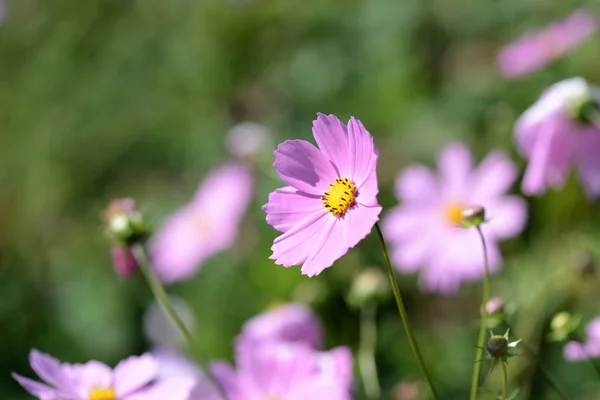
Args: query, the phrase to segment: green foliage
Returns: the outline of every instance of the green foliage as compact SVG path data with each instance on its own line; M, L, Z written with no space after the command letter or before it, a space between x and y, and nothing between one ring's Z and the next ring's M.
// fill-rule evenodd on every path
M0 29L0 334L0 399L29 399L10 377L10 370L28 375L27 354L31 346L73 363L95 358L110 363L148 348L141 329L141 316L151 297L141 280L120 281L114 274L99 217L110 198L132 196L155 227L170 212L186 202L210 167L228 158L223 135L237 122L249 120L267 125L279 140L311 137L311 122L317 111L360 118L374 136L381 153L379 169L380 202L386 209L396 204L391 189L398 170L415 161L431 163L440 146L454 139L466 140L480 158L493 148L505 149L522 167L523 163L514 150L512 127L516 117L551 83L577 74L599 84L598 37L548 68L513 82L503 81L494 68L494 54L503 43L569 12L580 3L574 0L531 1L431 0L339 0L316 2L292 0L8 0L8 18ZM231 357L231 343L243 322L275 301L310 300L327 328L327 345L358 345L358 314L344 303L353 278L364 266L384 266L375 238L369 238L317 278L302 277L297 267L288 270L274 265L267 257L275 231L265 223L260 207L278 184L265 168L235 248L208 261L194 279L169 289L187 299L197 312L199 343L211 357ZM530 200L529 227L522 236L503 244L505 267L493 280L492 292L517 305L510 324L528 344L539 347L541 360L575 397L600 391L591 371L583 365L570 366L560 357L561 346L542 341L552 314L562 310L578 310L586 319L598 313L597 278L581 278L576 263L579 252L599 253L600 232L596 205L589 203L576 181L571 181L564 190ZM458 296L443 298L419 293L414 277L403 277L400 283L425 356L444 399L467 397L480 303L480 286L467 284ZM387 394L401 379L420 376L391 299L381 306L377 356L383 388ZM537 375L533 358L519 357L508 367L521 388L519 399L554 399L551 391ZM488 377L485 385L496 390L501 383L499 372Z

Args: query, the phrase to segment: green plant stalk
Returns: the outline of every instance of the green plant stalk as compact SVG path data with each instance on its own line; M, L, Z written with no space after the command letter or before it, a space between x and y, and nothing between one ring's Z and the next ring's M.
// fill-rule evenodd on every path
M377 330L376 321L377 304L374 302L368 302L361 307L360 312L360 340L358 354L358 364L366 396L368 400L379 400L381 396L381 391L375 359L375 351Z
M392 268L388 249L383 234L377 222L375 225L382 247L382 249L387 266L388 274L398 309L412 350L419 364L421 370L426 380L431 396L433 400L438 400L438 396L431 377L422 356L415 337L410 325L407 314L395 276L393 268Z
M481 368L481 361L483 356L483 352L486 333L487 321L488 314L487 311L487 304L489 300L490 282L489 265L487 248L483 234L479 225L476 228L482 244L484 255L484 259L485 273L483 285L483 291L482 314L479 334L471 385L470 400L476 400L479 383L479 380Z
M506 362L502 361L503 379L502 396L502 400L506 400L507 389L508 383L508 376L507 371Z
M150 288L156 300L161 307L167 314L185 338L190 348L195 349L194 354L199 367L204 375L216 389L223 400L228 400L221 386L211 373L208 367L208 362L202 353L198 351L195 340L192 334L185 325L172 306L162 285L149 268L149 261L143 244L133 244L131 248L132 253Z

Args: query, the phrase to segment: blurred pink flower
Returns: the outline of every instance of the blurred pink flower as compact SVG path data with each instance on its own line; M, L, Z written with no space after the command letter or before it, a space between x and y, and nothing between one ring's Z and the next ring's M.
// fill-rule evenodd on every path
M187 279L191 277L206 259L230 247L234 242L242 219L251 199L253 178L248 169L237 163L230 163L210 173L200 186L191 202L170 217L150 241L150 253L154 269L159 279L166 283Z
M122 245L114 245L111 250L111 255L115 271L119 276L124 278L128 278L134 275L138 268L137 262L130 248Z
M175 400L187 400L193 387L194 381L189 379L170 379L151 384L158 374L158 365L151 355L147 354L137 357L131 357L122 361L112 370L106 365L97 361L90 361L85 364L62 364L57 360L48 355L32 350L30 354L31 367L47 384L42 383L26 378L14 373L12 375L29 393L42 400L162 400L166 399Z
M600 130L594 124L586 122L587 115L581 115L589 106L596 107L600 99L600 89L590 85L582 78L572 78L554 84L544 91L538 101L527 110L523 114L516 123L515 132L518 149L529 161L522 183L522 190L526 195L542 194L547 187L562 188L571 166L575 166L578 170L579 176L589 196L594 198L600 194Z
M539 69L572 50L590 36L597 31L597 21L591 13L584 9L578 9L565 19L555 23L541 30L530 32L501 50L497 61L499 70L505 77L514 78L521 76Z
M272 258L278 264L287 267L302 264L301 274L312 276L317 275L330 266L369 233L376 222L381 209L377 202L378 190L376 172L378 153L371 135L358 120L351 118L347 128L336 116L320 114L313 124L313 134L319 148L304 140L288 140L281 144L275 152L274 166L280 179L288 186L276 190L269 195L269 201L263 208L267 215L266 221L283 234L274 240Z
M489 154L478 167L474 168L471 154L467 146L460 142L446 146L437 156L439 176L423 165L413 165L401 172L396 179L395 192L401 204L390 211L383 220L382 228L392 248L392 262L399 271L410 273L420 270L420 285L425 291L449 294L457 292L461 283L481 279L484 274L483 252L479 237L475 231L456 226L462 221L462 210L473 205L484 206L489 221L481 226L486 238L491 272L497 271L502 263L497 241L517 235L524 227L527 215L525 201L519 197L505 195L517 177L516 168L506 155L498 151Z
M225 391L229 400L245 400L266 399L289 400L324 399L333 400L351 400L350 390L352 383L352 356L347 348L338 348L325 352L319 352L302 343L287 343L265 342L252 347L246 347L237 353L237 367L235 371L227 362L216 362L212 364L211 369ZM195 397L194 400L212 400L215 396Z
M322 343L322 328L318 319L306 305L298 303L289 303L277 307L252 318L245 323L238 339L238 344L242 346L247 345L254 346L259 343L267 341L298 342L304 343L313 348L320 348Z
M566 360L573 362L587 360L600 357L600 316L590 322L586 328L587 338L586 342L570 341L564 346L563 353Z

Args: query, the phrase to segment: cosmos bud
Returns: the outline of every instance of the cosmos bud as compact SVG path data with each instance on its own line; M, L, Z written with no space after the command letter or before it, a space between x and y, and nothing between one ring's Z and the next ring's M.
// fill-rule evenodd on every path
M494 365L499 362L507 362L509 358L514 356L517 354L511 353L510 349L515 348L522 339L512 342L508 342L509 334L509 330L507 330L504 335L495 335L492 333L485 346L486 354L484 357L484 360L489 360L493 361Z
M564 311L556 314L552 319L550 323L550 327L551 331L548 335L548 341L563 341L568 339L571 334L576 330L581 320L581 315L573 315L568 312Z
M127 247L146 238L148 232L145 224L142 215L136 207L134 199L129 198L115 199L110 202L102 217L108 236L116 242Z
M470 206L472 207L465 208L462 212L462 227L469 228L474 226L478 226L485 222L485 209L480 206Z

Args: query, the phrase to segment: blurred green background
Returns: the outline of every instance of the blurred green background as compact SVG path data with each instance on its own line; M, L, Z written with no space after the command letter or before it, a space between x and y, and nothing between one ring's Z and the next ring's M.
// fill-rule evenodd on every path
M522 169L524 162L514 150L512 129L515 119L550 84L577 74L600 84L600 39L596 37L544 70L510 82L500 77L493 65L498 48L529 30L565 16L583 3L571 0L364 0L301 1L293 0L12 0L0 36L0 399L30 399L9 375L12 370L32 377L26 357L32 346L70 363L97 359L113 364L122 358L147 349L140 321L151 297L142 279L119 280L114 273L99 216L111 197L133 196L154 225L189 199L209 168L228 159L224 135L237 123L250 120L267 126L275 144L287 138L312 139L310 127L317 111L336 114L344 121L353 115L364 121L382 152L379 165L380 201L385 210L397 204L390 190L397 171L413 162L432 163L436 150L453 139L466 140L479 158L495 147L509 152ZM354 275L365 266L384 266L379 245L373 234L317 278L302 277L298 269L285 270L268 260L275 231L265 223L260 206L280 183L266 174L258 174L254 199L234 248L209 260L195 278L168 289L187 299L197 313L199 342L210 356L232 358L231 343L244 321L276 301L309 301L327 326L327 346L346 345L356 349L358 341L358 313L344 302ZM580 274L582 255L600 253L600 226L597 205L589 202L573 178L564 190L530 200L529 226L520 237L504 243L505 267L493 280L492 292L515 304L516 311L511 320L516 333L542 354L540 360L575 399L600 399L600 383L589 363L569 364L562 359L562 345L544 342L551 315L564 309L582 312L585 322L599 313L598 279ZM481 286L468 284L453 298L420 294L414 275L400 278L409 313L443 399L466 399L475 349ZM420 377L392 299L380 306L377 358L386 399L400 380ZM536 360L520 356L510 361L511 384L522 387L519 399L556 399L540 376ZM487 379L481 398L493 398L502 381L499 367ZM600 11L600 1L586 3L591 10ZM357 386L357 399L363 398L363 391Z

